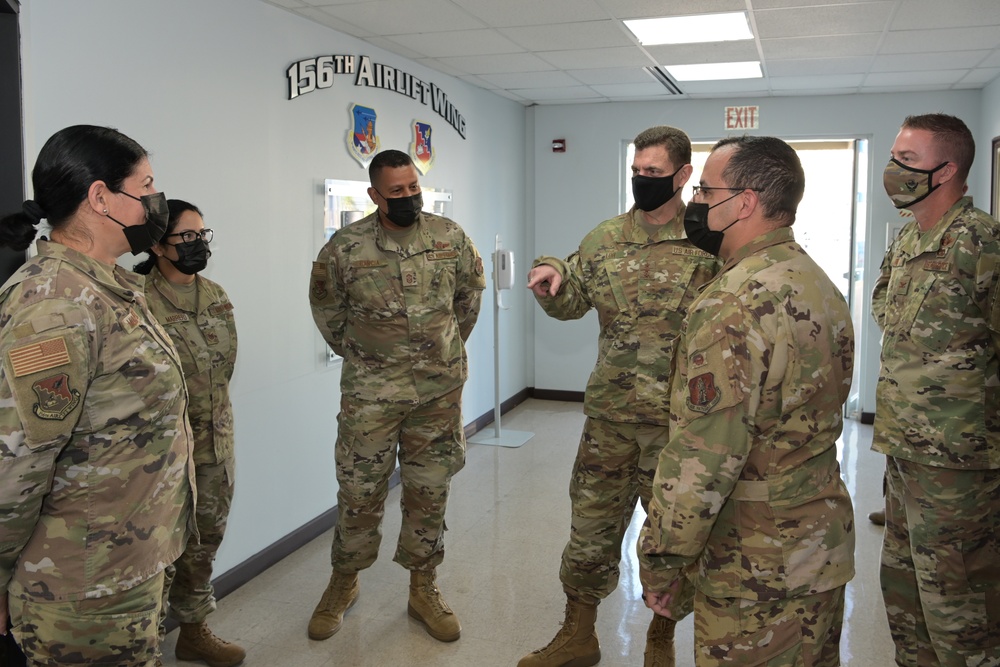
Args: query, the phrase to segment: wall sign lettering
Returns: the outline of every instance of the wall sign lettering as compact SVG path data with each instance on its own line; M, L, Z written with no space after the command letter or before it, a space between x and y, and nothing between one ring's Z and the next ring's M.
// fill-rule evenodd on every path
M288 99L292 100L319 89L331 88L337 75L352 75L356 86L372 87L396 92L428 105L460 134L461 138L466 139L466 120L459 111L448 99L444 91L433 83L426 82L400 69L374 62L367 56L341 55L327 55L299 60L287 67Z

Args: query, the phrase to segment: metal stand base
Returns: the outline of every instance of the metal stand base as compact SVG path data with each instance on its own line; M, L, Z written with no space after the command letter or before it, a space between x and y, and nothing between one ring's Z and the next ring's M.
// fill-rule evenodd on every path
M535 433L529 432L506 430L499 433L488 434L484 430L467 439L467 443L476 444L498 446L513 448L520 447L533 437Z

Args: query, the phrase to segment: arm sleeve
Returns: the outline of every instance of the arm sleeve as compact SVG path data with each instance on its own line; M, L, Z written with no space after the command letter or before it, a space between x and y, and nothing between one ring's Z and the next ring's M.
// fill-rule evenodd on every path
M548 315L558 320L570 320L582 318L593 306L592 302L586 288L588 277L586 268L577 251L564 260L548 256L542 256L535 260L533 267L545 264L554 267L563 279L559 292L554 296L535 296L537 302Z
M647 518L640 536L639 548L642 583L647 590L664 590L677 573L690 567L703 552L718 517L741 475L752 447L753 409L759 402L760 390L767 372L764 360L770 356L752 316L732 296L712 308L713 316L701 315L697 328L688 330L687 374L674 380L670 406L679 419L667 445L661 452L653 483Z
M87 389L91 380L91 343L78 305L44 301L19 310L4 326L0 341L3 357L0 369L0 591L5 593L21 551L30 538L39 519L43 501L52 488L56 459L69 441L82 413Z
M456 289L453 306L462 340L467 341L478 319L482 298L482 293L486 285L485 273L482 259L471 239L466 237L461 257L456 283Z
M889 282L891 265L895 242L889 248L883 258L880 268L880 274L873 289L871 301L871 314L880 329L884 329L885 317L888 294L887 294Z
M341 356L345 355L343 340L348 311L343 281L327 246L323 248L313 264L310 279L309 300L314 321L323 338L334 352Z

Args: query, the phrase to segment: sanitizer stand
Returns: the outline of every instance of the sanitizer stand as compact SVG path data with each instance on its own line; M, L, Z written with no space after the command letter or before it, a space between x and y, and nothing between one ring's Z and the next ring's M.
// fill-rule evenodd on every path
M500 289L511 289L514 283L513 254L501 248L500 236L496 235L495 250L492 257L493 264L494 304L494 381L495 398L493 430L492 435L488 435L485 429L469 438L468 443L509 447L519 447L533 437L534 433L508 430L501 432L500 364L499 325L499 311L509 309L502 305Z

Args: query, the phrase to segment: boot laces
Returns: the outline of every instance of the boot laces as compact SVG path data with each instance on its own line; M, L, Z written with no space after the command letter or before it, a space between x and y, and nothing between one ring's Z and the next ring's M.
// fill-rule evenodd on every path
M433 581L425 582L422 587L425 593L425 598L430 604L436 614L441 615L453 613L442 598L439 590Z
M561 644L561 640L565 637L571 637L575 630L575 623L570 622L570 612L571 606L567 603L564 621L560 623L560 629L549 643L541 649L537 649L534 653L539 654L545 654Z
M321 599L321 607L324 612L332 611L337 605L335 603L346 597L353 586L349 579L337 579L327 587Z

